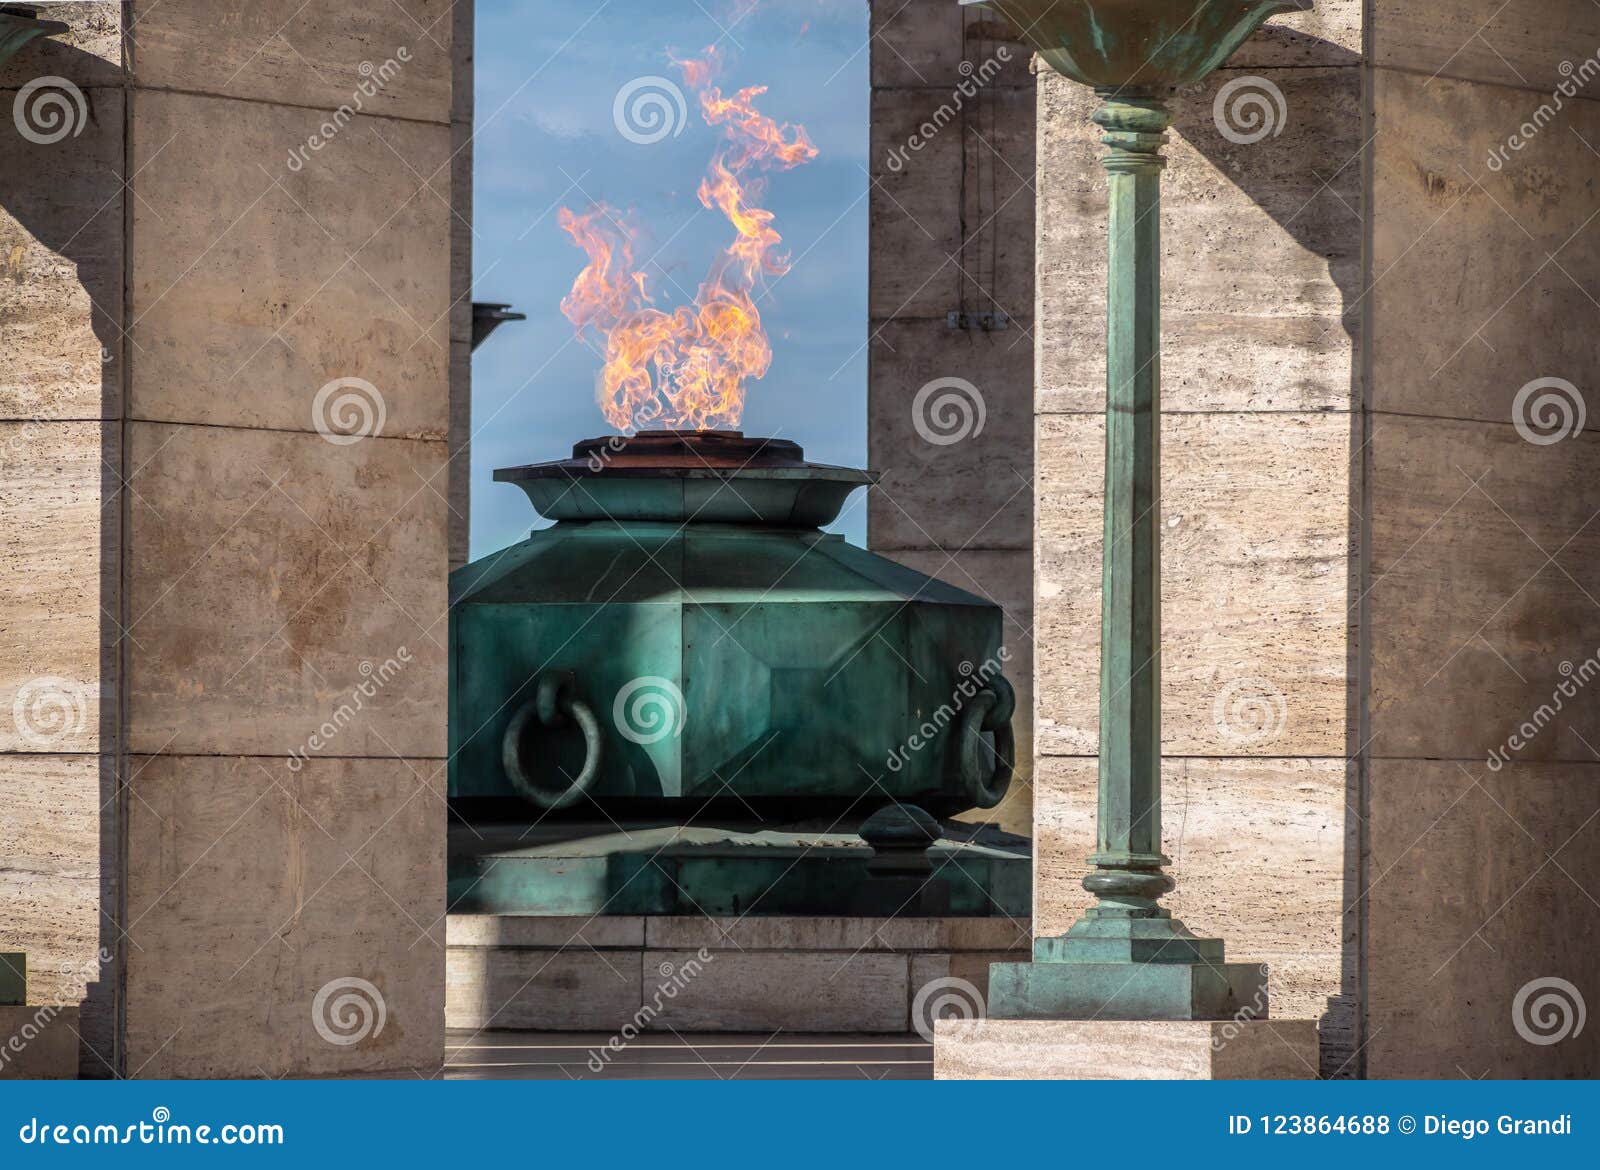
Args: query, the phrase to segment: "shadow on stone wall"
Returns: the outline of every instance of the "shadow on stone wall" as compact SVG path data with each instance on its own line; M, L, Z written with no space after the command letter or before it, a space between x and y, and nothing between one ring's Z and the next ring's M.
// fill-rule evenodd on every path
M1363 855L1367 804L1364 755L1366 719L1361 696L1364 673L1361 623L1354 608L1362 590L1362 454L1365 443L1362 330L1366 291L1362 286L1366 195L1363 171L1365 128L1360 55L1331 42L1268 24L1257 35L1257 42L1304 58L1307 67L1228 68L1218 72L1204 88L1181 96L1172 132L1197 149L1304 250L1323 258L1340 299L1338 317L1327 322L1323 342L1348 347L1350 444L1347 489L1350 500L1346 595L1352 600L1347 629L1345 747L1347 768L1340 990L1320 1020L1322 1077L1363 1077L1365 955ZM1266 77L1278 84L1291 118L1305 122L1326 147L1309 148L1305 137L1263 140L1259 145L1240 145L1222 135L1213 108L1219 90L1233 80L1253 75ZM1251 150L1272 151L1268 165L1239 165Z
M0 69L0 280L7 286L0 332L0 419L61 433L79 431L87 443L99 423L98 615L98 678L81 680L98 686L98 857L62 857L60 873L37 874L44 908L72 909L74 875L98 869L98 911L92 951L69 922L58 923L63 943L53 954L29 958L42 991L83 983L81 1073L85 1077L115 1076L118 997L124 951L121 945L122 798L117 766L122 749L119 715L122 600L120 587L123 516L124 264L125 89L121 64L56 41L35 41ZM44 76L65 80L83 97L83 117L65 105L61 112L81 128L53 142L46 122L42 141L31 141L19 130L16 107L22 86ZM84 669L71 648L45 641L22 648L25 669L36 675L75 675ZM80 552L88 573L90 548L68 548L61 565L39 566L51 572L71 571ZM22 457L39 453L42 440L23 435ZM86 488L62 483L63 496ZM90 369L98 370L98 394L94 389ZM64 596L64 609L78 603ZM72 89L60 89L72 103Z

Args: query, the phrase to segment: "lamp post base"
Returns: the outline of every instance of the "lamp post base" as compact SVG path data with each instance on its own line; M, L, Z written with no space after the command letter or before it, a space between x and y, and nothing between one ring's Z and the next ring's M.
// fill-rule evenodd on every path
M1032 963L996 963L991 970L988 1014L992 1019L1095 1020L1239 1021L1268 1018L1267 968L1261 964L1226 962L1223 940L1197 937L1164 911L1134 917L1096 909L1072 926L1065 935L1035 939Z
M940 1020L935 1024L934 1079L1029 1079L1172 1080L1317 1079L1318 1039L1315 1020L1210 1022L1071 1020Z

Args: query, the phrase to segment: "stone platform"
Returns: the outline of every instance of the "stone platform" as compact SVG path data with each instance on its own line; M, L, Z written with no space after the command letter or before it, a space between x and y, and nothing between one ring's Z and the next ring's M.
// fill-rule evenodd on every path
M547 917L453 914L447 920L447 1027L619 1033L626 1025L645 1032L915 1033L914 1008L928 1027L937 1002L966 1015L978 1010L971 1000L986 997L990 963L1027 958L1031 923L1025 918L703 917Z
M936 1025L934 1067L935 1079L1062 1079L1147 1080L1317 1079L1318 1039L1316 1023L1310 1020L1210 1021L1151 1021L982 1019L978 1020L940 1020Z

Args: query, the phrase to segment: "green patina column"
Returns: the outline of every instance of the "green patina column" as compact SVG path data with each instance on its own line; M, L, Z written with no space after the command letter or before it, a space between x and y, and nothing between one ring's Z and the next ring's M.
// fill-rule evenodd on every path
M1267 1015L1266 968L1225 961L1223 941L1196 937L1159 904L1175 883L1164 871L1160 811L1160 183L1171 93L1211 74L1273 13L1311 8L1308 0L964 0L990 8L1007 18L1052 69L1093 89L1102 100L1092 119L1103 129L1109 210L1106 440L1097 845L1083 884L1097 901L1063 936L1035 938L1032 962L995 964L991 969L988 1011L991 1018L1204 1020Z
M36 38L55 35L68 31L69 25L57 21L41 20L13 13L0 12L0 65ZM0 1006L26 1004L26 963L24 953L0 952Z

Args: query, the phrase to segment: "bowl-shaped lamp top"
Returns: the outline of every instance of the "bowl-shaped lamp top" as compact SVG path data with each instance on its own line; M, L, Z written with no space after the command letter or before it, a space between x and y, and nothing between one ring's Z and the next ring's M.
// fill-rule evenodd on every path
M1223 64L1268 17L1282 12L1311 10L1313 0L961 0L961 4L985 7L1004 16L1054 70L1097 91L1160 92L1197 83Z

